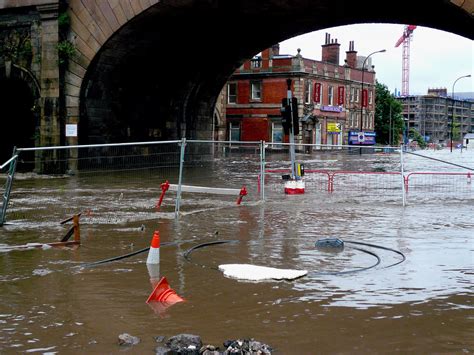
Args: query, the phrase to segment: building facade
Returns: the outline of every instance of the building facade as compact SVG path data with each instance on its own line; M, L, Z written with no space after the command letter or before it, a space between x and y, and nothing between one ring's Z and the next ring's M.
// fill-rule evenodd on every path
M282 99L287 97L287 80L291 79L292 96L298 98L298 110L300 129L295 141L300 143L341 145L346 144L375 144L374 120L375 104L375 73L370 62L359 56L354 49L354 42L350 43L343 66L339 64L340 44L335 40L331 40L330 35L326 33L326 40L322 47L322 61L304 58L299 51L296 56L279 54L279 44L264 50L261 54L246 62L233 74L223 91L227 126L227 136L229 140L280 142L285 142L289 139L283 133L281 122ZM361 70L364 63L366 64L364 72Z
M429 89L427 95L399 97L396 99L402 104L403 110L402 112L404 119L408 124L408 129L414 129L420 133L428 143L450 144L451 135L451 122L454 122L453 131L453 141L461 141L461 138L468 133L474 132L474 102L471 100L465 100L449 97L447 95L447 89Z

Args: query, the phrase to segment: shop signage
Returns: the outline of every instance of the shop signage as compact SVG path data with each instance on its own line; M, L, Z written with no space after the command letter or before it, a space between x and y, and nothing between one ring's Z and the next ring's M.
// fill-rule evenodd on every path
M363 89L362 94L362 107L367 107L368 105L368 91L367 89Z
M336 106L321 106L320 109L321 111L336 112L342 112L342 107Z
M349 144L352 145L375 145L376 132L365 132L353 131L349 131Z
M338 105L344 105L344 94L345 90L344 86L339 86L338 89Z
M330 133L337 134L341 132L341 123L332 122L328 122L327 125L327 132Z
M320 103L321 91L321 83L315 83L314 88L314 102L316 103Z

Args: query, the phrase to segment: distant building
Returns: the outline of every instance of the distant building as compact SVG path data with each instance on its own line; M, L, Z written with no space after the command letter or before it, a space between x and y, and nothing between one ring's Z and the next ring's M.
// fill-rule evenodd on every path
M326 33L326 42L322 46L322 61L304 58L298 49L297 56L279 54L279 44L266 49L259 55L246 62L232 75L222 93L225 98L225 110L219 107L220 112L225 112L227 127L227 136L229 140L282 142L289 139L282 134L281 113L282 99L287 97L287 78L292 80L292 93L298 100L298 112L300 119L300 134L295 138L297 142L317 144L375 144L374 120L375 104L375 73L371 64L363 73L358 62L363 63L354 48L354 42L350 43L344 65L339 64L340 43L330 39L330 35ZM364 95L361 94L362 78L364 82L363 88ZM364 132L361 140L359 132ZM361 111L362 102L364 106Z
M474 131L474 101L456 99L456 94L454 101L451 97L447 97L447 89L429 89L427 95L422 95L402 97L397 97L403 108L402 113L404 118L408 123L409 129L414 128L424 137L426 142L439 143L450 143L451 123L454 111L454 132L453 136L458 137L458 142L466 134Z

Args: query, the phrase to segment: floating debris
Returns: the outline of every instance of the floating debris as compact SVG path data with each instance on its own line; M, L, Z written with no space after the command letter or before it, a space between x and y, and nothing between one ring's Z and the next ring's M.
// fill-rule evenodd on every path
M305 270L282 269L246 264L223 264L219 266L219 270L223 271L224 275L227 277L239 279L252 281L275 280L291 280L299 278L306 275L309 271Z

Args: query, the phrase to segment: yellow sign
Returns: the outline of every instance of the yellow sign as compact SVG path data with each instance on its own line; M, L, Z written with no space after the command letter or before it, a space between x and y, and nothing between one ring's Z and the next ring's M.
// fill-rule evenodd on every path
M327 124L327 132L340 133L341 131L341 123L329 122Z

